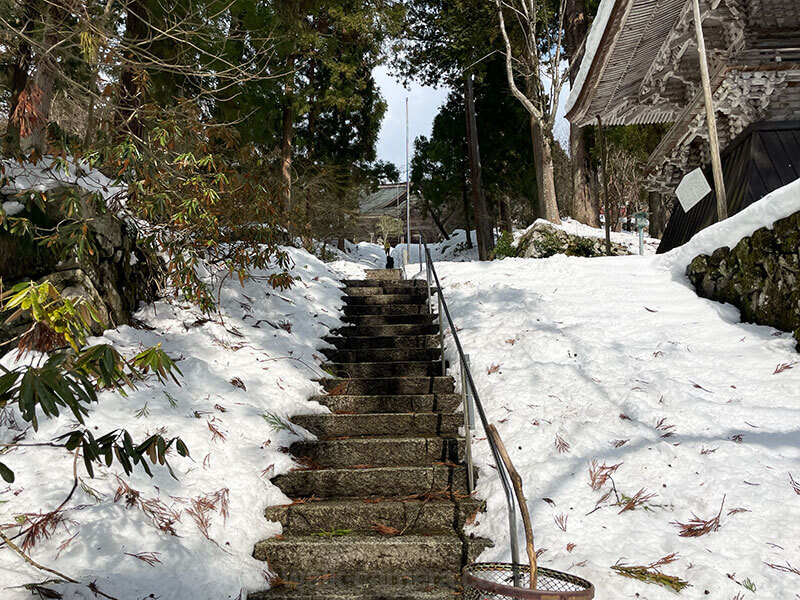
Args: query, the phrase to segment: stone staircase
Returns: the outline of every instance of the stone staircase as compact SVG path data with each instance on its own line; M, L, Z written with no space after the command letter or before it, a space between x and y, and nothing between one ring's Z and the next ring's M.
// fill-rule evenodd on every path
M294 443L289 451L306 467L275 478L274 482L294 503L267 508L266 517L283 524L283 535L257 543L253 556L266 562L275 577L271 590L249 595L250 599L293 598L432 600L459 598L460 568L476 557L489 541L466 537L461 527L483 507L467 494L466 467L462 462L464 440L457 435L464 415L454 413L461 401L450 376L442 376L437 317L427 313L425 282L402 280L400 270L367 270L367 280L345 280L345 326L327 340L336 347L323 351L330 361L323 366L333 377L321 381L328 394L312 398L329 407L332 413L293 416L292 421L315 434L319 441Z

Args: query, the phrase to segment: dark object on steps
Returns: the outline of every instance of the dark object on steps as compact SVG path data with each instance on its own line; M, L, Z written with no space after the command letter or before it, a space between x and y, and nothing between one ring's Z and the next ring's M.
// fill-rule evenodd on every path
M394 267L394 260L390 253L390 248L386 246L385 252L386 250L386 269L393 269Z

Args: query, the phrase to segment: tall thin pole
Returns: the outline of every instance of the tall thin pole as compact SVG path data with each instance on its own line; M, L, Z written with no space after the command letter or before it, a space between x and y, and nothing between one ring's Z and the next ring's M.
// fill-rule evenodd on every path
M406 222L407 241L406 246L408 255L410 255L411 240L410 227L410 206L411 202L410 193L409 162L409 118L408 97L406 97Z
M480 260L489 260L489 252L494 246L491 224L481 180L481 173L480 154L477 131L472 80L472 75L465 72L465 90L466 128L469 164L470 164L470 182L474 209L473 213Z
M599 141L601 149L601 163L603 179L603 191L605 231L605 239L606 253L609 257L611 254L611 241L610 236L611 220L609 201L608 177L607 156L607 151L605 141L602 121L600 115L597 115L598 131Z
M699 0L693 0L694 23L699 56L700 70L711 154L712 169L716 196L718 222L727 218L727 206L726 193L722 169L713 98L712 96L700 11Z

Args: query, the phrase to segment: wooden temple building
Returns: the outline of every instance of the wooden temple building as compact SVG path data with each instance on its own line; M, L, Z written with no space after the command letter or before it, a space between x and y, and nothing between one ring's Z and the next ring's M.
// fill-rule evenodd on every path
M604 125L667 123L673 124L649 159L645 168L647 190L675 201L659 253L687 242L695 232L717 221L716 199L714 190L686 213L675 199L675 189L685 175L700 166L711 183L710 149L694 17L694 0L602 0L585 45L585 54L567 104L567 119L580 126L596 124L599 115ZM725 185L729 216L776 189L800 177L800 0L699 0L699 5Z

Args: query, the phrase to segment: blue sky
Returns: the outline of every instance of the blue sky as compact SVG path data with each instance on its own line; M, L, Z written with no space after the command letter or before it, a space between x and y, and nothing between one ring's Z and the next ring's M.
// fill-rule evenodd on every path
M386 66L380 66L373 72L382 94L389 106L383 121L379 137L377 151L379 159L393 162L401 171L401 180L405 181L405 100L408 96L409 106L409 157L413 156L413 140L420 135L430 136L433 120L440 106L445 100L449 90L444 87L435 89L410 82L408 90L402 84L389 75Z
M385 66L380 66L373 72L382 94L388 105L388 109L382 124L377 147L377 154L379 159L393 162L401 172L401 180L405 181L405 98L409 98L409 133L410 141L409 156L413 157L413 140L420 135L430 136L433 120L439 108L444 102L449 91L447 87L435 88L409 83L409 89L404 88L402 84L392 77ZM559 112L554 131L554 135L566 149L569 132L569 124L564 118L564 105L569 94L569 87L565 86L560 95Z

